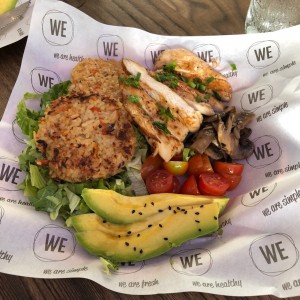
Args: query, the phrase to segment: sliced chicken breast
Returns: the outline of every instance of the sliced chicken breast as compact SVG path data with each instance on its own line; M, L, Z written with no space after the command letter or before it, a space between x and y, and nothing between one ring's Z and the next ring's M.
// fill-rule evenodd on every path
M182 123L187 127L190 132L195 132L199 129L203 119L201 112L196 110L183 100L178 94L173 91L167 86L157 81L149 75L147 71L144 67L133 61L124 58L123 62L125 67L130 74L134 75L141 74L140 78L140 82L144 84L143 87L150 96L156 101L170 108L173 115L178 117Z
M195 78L199 78L204 83L209 82L207 85L207 90L213 94L217 94L217 96L221 98L222 101L230 101L232 96L232 90L231 86L227 80L225 76L224 76L213 68L208 64L193 53L192 52L182 48L177 49L171 49L163 51L157 58L154 66L155 70L163 69L163 66L171 63L176 62L175 71L183 76L191 79ZM213 80L209 79L213 78Z
M166 132L155 125L154 121L147 113L143 108L139 102L132 102L130 97L134 96L143 96L139 93L140 89L135 89L131 90L128 86L124 86L123 93L124 93L123 100L123 105L137 125L138 125L141 131L145 136L148 142L152 148L153 155L159 154L164 161L168 161L176 154L182 151L183 147L184 147L183 142L180 141L170 133L166 133ZM134 91L137 94L133 94Z
M188 129L177 117L173 115L168 107L154 100L147 92L142 83L140 88L135 88L131 86L123 86L123 97L129 101L130 97L134 97L142 109L144 113L146 113L153 122L159 122L165 124L166 128L170 131L170 134L180 141L183 141L186 137L188 133Z

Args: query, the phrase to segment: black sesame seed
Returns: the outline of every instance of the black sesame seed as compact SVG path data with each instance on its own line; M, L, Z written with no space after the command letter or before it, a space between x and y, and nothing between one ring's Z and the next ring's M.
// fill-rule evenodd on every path
M178 212L175 210L173 210L174 214L176 214Z
M162 228L163 227L162 224L159 224L159 227Z
M133 250L136 251L136 247L134 247Z
M142 248L140 251L140 254L144 253L143 252Z
M160 213L164 211L161 209L158 210L159 214Z
M138 232L137 237L140 237L140 234Z
M168 238L166 237L164 237L164 240L168 240Z
M179 207L177 207L177 210L181 210L181 208Z
M145 208L147 205L147 203L145 203L144 206Z
M135 212L135 210L132 210L132 214L136 213Z
M152 224L150 224L149 223L148 228L152 227Z
M195 212L195 215L199 215L200 213L199 212Z
M196 223L200 223L200 221L199 220L195 220Z
M171 210L171 206L169 206L168 209Z
M151 205L154 206L154 202L151 202Z
M214 219L217 220L217 218L218 217L214 216Z
M122 235L118 235L118 238L122 237L120 236Z
M127 242L124 243L126 244L124 245L129 246L129 243Z
M187 214L187 211L185 211L184 214Z
M139 215L142 215L142 212L139 212Z
M200 228L197 230L200 232L203 230Z
M204 206L205 205L200 205L200 208L203 208Z
M103 219L103 223L106 223L108 221L104 220Z
M129 231L128 230L127 234L131 234L133 232Z

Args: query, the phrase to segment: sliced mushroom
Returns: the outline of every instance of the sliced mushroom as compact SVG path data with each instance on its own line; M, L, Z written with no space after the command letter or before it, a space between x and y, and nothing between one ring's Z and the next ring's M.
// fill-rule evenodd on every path
M199 153L203 154L216 137L217 137L216 132L213 126L211 125L207 125L199 131L194 142L193 143L190 148L194 150Z
M253 153L254 147L253 143L246 137L242 131L245 127L254 117L254 113L249 113L241 112L237 113L234 111L230 111L226 121L220 120L218 124L218 140L220 143L223 150L229 155L231 159L235 160L243 159L249 157ZM244 139L240 139L242 135Z
M232 106L230 107L226 107L224 111L204 118L202 127L194 138L190 148L199 153L204 153L214 160L237 160L249 157L254 152L254 144L248 139L251 133L251 129L245 126L254 118L254 113L236 112L236 108Z

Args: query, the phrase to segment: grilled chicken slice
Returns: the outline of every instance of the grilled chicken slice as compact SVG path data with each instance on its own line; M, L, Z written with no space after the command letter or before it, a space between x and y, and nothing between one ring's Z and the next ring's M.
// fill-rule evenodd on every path
M160 82L162 82L171 88L183 99L192 107L196 110L200 112L204 115L210 116L215 114L216 112L220 112L224 110L224 103L216 99L211 95L207 93L201 92L191 86L185 82L177 78L175 85L172 81L165 80ZM166 72L159 70L156 72L150 72L151 76L159 81L162 79L160 75Z
M135 88L131 86L123 86L122 91L123 89L123 98L130 102L136 102L142 109L145 114L154 122L158 122L165 125L167 130L170 131L170 134L180 141L183 141L186 137L188 133L188 129L185 125L180 122L176 115L174 116L171 112L169 108L158 102L154 101L152 97L147 93L146 88L143 83L140 83L140 88ZM132 112L128 110L129 114Z
M172 49L164 51L158 56L154 66L155 70L159 70L163 69L164 65L167 65L171 63L176 62L175 72L190 79L199 78L204 83L209 82L207 85L207 92L214 94L218 97L223 101L230 101L232 96L232 89L229 83L226 78L220 73L214 69L208 64L197 56L191 52L182 48L177 49ZM213 78L213 80L209 79Z
M203 119L201 112L196 110L187 103L176 93L167 86L157 81L151 77L145 68L132 60L124 59L123 63L128 72L133 75L141 74L139 81L143 84L143 89L157 102L164 106L169 108L173 116L186 126L190 132L195 132L199 129Z
M170 133L167 133L163 130L154 125L154 120L147 113L139 102L133 102L131 96L137 96L141 99L143 95L143 91L142 90L125 86L123 88L123 105L129 113L142 132L145 136L153 151L153 155L159 154L163 159L164 161L168 161L176 154L182 151L184 146L182 141L180 141Z

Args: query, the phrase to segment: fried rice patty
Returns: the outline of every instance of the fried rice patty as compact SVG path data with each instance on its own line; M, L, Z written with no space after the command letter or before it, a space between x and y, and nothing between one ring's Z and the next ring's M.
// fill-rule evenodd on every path
M135 132L126 112L120 105L119 101L113 98L98 95L82 96L76 96L63 96L51 102L50 106L46 109L44 117L40 119L39 128L35 136L37 147L43 154L49 167L50 177L70 182L81 182L91 179L107 178L116 174L133 157L136 147L137 142Z
M102 95L109 95L114 98L121 98L121 93L119 85L119 77L124 74L124 71L121 62L115 60L109 59L108 60L91 58L86 58L81 62L76 65L73 69L71 75L71 81L70 92L71 94L86 95L90 95L96 93Z

